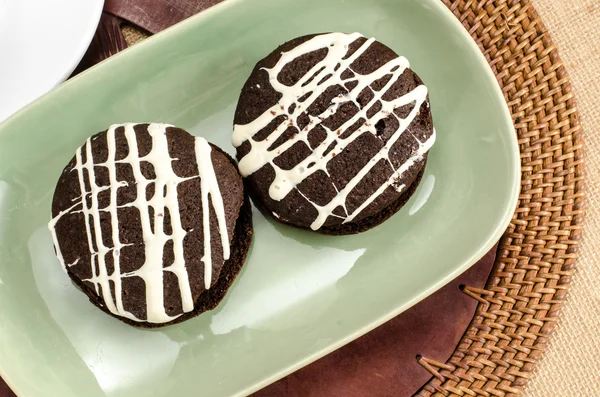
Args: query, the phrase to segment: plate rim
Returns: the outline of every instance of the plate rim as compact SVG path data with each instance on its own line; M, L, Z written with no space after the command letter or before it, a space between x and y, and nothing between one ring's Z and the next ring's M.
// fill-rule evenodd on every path
M510 112L500 86L492 69L481 50L473 38L457 18L441 1L433 0L424 1L435 8L453 26L455 31L463 38L462 43L466 43L475 54L475 59L484 71L486 80L490 81L494 89L490 92L504 105L500 111L509 142L513 149L510 153L512 169L510 180L512 185L509 199L506 201L502 219L497 223L488 239L465 260L463 264L447 275L437 280L421 292L389 312L373 321L367 323L341 338L318 350L299 359L292 363L257 380L251 385L242 387L231 396L246 396L263 388L353 341L400 314L429 296L472 266L491 249L501 237L510 223L518 203L520 190L521 170L520 152L516 132ZM89 68L46 93L19 110L0 123L0 135L4 133L13 122L18 119L30 109L38 105L51 93L59 92L107 63L117 61L161 40L167 40L174 34L190 25L195 24L226 8L248 0L225 0L140 42ZM6 376L4 365L0 359L0 376L15 393L20 396L18 389Z

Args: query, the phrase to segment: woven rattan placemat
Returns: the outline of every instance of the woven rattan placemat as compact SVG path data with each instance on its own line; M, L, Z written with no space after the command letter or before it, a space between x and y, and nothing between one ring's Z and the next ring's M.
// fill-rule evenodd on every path
M500 245L498 260L485 289L472 292L480 303L471 324L448 363L429 362L435 376L418 395L516 396L520 393L545 349L565 299L575 265L582 226L584 199L584 178L582 136L577 109L568 76L546 29L530 2L526 1L444 1L477 42L495 72L513 117L518 136L521 153L521 192L517 211Z
M600 0L534 0L534 4L559 50L575 92L581 117L585 147L586 183L587 201L585 225L577 267L565 306L547 350L536 369L534 377L528 384L523 395L529 397L570 396L600 396L600 339L597 335L600 327L600 272L599 259L600 255L600 82Z
M496 265L484 290L471 291L480 303L471 324L448 363L428 362L435 376L418 395L516 396L520 394L548 342L548 337L554 328L569 286L575 265L582 227L584 199L584 177L582 135L577 108L565 68L545 27L529 1L444 1L469 31L485 54L499 81L513 117L520 145L522 169L520 201L514 217L501 243Z

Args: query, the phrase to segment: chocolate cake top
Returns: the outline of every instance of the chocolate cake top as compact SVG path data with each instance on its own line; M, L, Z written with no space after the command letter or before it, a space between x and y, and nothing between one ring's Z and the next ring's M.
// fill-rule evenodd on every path
M410 69L408 61L372 38L368 39L360 34L328 33L301 37L284 44L257 64L244 87L236 110L232 143L237 148L240 173L249 179L253 188L276 217L317 230L323 226L352 222L374 214L392 203L409 187L421 170L425 157L435 140L428 100L428 90Z
M203 138L196 138L182 130L166 124L125 124L112 126L107 130L89 138L63 171L56 188L52 208L53 218L49 224L58 258L66 271L83 281L90 293L96 294L111 313L135 321L153 323L166 323L194 309L194 304L199 295L216 283L224 263L230 256L230 246L240 208L244 200L243 183L233 163L223 154L216 150Z

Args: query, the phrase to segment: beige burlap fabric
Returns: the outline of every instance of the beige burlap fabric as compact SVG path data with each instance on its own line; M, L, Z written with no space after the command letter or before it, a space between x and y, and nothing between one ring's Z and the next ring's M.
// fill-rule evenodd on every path
M534 377L526 388L523 395L527 397L574 396L600 396L600 176L600 0L533 0L534 5L557 47L570 77L579 107L584 134L587 197L587 210L578 266L561 316L548 348L537 368Z
M127 25L122 26L122 32L126 42L127 42L128 46L129 46L136 44L149 36L146 33L142 32L137 29Z
M600 288L600 72L600 0L532 0L559 51L572 82L581 115L586 153L587 185L588 199L586 220L578 267L562 314L547 351L538 365L535 375L523 393L524 397L551 397L600 396ZM131 45L147 36L128 27L123 30L126 41Z

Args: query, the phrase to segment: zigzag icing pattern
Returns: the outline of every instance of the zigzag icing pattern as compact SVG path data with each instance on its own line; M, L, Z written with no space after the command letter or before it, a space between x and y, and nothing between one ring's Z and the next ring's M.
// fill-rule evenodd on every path
M363 36L359 34L330 33L316 36L289 51L282 53L281 58L271 69L264 68L274 89L282 95L280 101L248 124L234 126L232 142L236 148L246 142L250 142L250 150L239 162L239 170L245 178L268 164L275 170L275 178L269 188L269 196L276 201L282 200L306 178L318 171L324 171L328 176L327 165L335 153L339 153L366 131L376 134L375 124L379 121L393 116L399 121L399 127L373 159L366 164L341 190L336 188L337 194L330 202L324 205L316 204L298 190L317 210L318 215L311 225L312 230L320 229L330 216L341 217L332 213L338 207L342 207L345 213L343 223L351 222L370 204L391 185L399 192L405 189L405 185L395 186L395 181L430 150L435 140L435 131L426 141L421 142L415 137L419 146L415 153L403 164L395 168L389 158L389 151L404 133L409 132L408 127L418 114L420 108L427 98L427 88L423 85L392 101L386 101L381 98L409 67L409 63L403 56L393 59L370 74L362 75L354 72L352 77L342 79L343 72L357 59L376 41L372 38L368 39L348 58L344 59L350 44ZM273 162L277 157L301 140L309 147L308 136L311 128L298 126L298 117L329 87L351 83L357 83L346 95L340 95L332 100L328 108L317 116L310 116L309 126L321 126L328 135L309 156L291 169L282 169ZM386 160L395 171L381 186L357 208L350 212L346 209L346 201L350 193L381 159ZM283 85L277 78L285 66L299 57L324 48L328 50L326 56L316 64L292 86ZM333 131L323 125L322 121L335 114L341 105L352 101L360 110L339 128ZM256 134L280 116L285 118L269 136L268 140L257 141L253 139ZM289 127L295 127L300 132L273 150L268 149ZM357 101L358 95L368 87L373 93L373 98L363 107ZM406 118L399 118L393 110L412 103L414 107ZM380 91L372 90L370 85L387 75L392 76ZM347 130L361 119L366 120L358 129L346 137L338 132ZM366 117L367 113L379 101L382 108L370 118ZM333 153L327 151L334 144Z

